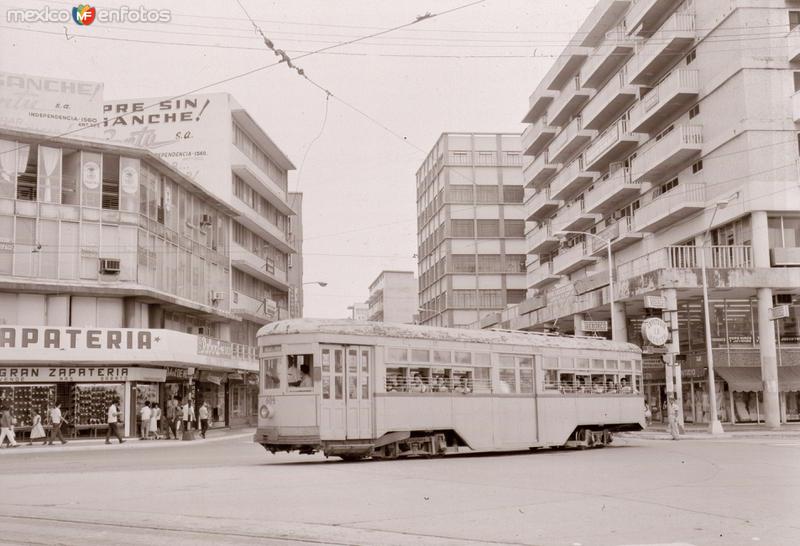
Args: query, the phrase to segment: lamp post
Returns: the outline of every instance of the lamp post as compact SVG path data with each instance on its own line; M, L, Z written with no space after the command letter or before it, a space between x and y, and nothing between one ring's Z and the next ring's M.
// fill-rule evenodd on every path
M557 237L566 235L567 234L577 234L592 237L602 242L606 245L607 249L609 284L609 298L611 322L611 340L615 341L615 304L613 266L613 260L611 244L610 240L589 232L565 230L561 230L554 233L553 235Z
M321 287L325 287L329 284L327 282L321 281L311 281L309 282L303 282L302 285L306 285L315 284L320 286Z
M715 203L711 219L701 241L700 250L704 314L705 343L707 356L710 415L709 433L713 435L723 434L724 430L718 416L716 396L714 365L710 324L706 256L706 243L717 212L720 209L724 208L732 201L739 197L739 193L737 192L726 199Z

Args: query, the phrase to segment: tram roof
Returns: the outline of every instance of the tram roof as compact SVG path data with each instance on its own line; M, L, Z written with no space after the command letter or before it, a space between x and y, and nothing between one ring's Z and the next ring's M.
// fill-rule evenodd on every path
M532 345L540 347L628 351L641 351L637 345L596 338L567 336L533 332L502 330L480 330L364 321L357 321L349 319L318 319L304 318L279 321L267 324L259 330L258 335L275 335L320 333L338 335L375 336L409 339L427 339L441 341L446 341L519 345Z

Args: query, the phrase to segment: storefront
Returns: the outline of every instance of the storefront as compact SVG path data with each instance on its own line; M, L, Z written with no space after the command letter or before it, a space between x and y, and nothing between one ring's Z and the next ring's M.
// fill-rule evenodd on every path
M258 367L256 360L233 358L230 343L170 330L103 329L2 326L0 330L0 402L10 407L17 419L17 429L24 434L30 428L35 412L46 418L48 402L60 402L64 415L73 426L68 433L78 435L104 434L107 427L106 410L113 399L120 399L125 435L137 435L139 411L145 402L158 403L166 411L166 403L176 397L194 400L196 411L204 401L209 405L211 425L217 427L250 423L255 414L257 399L257 381L250 381ZM247 387L242 403L241 385ZM234 383L235 397L228 391Z
M258 397L258 379L256 374L250 373L238 373L229 375L230 401L230 420L231 426L255 425L257 419Z

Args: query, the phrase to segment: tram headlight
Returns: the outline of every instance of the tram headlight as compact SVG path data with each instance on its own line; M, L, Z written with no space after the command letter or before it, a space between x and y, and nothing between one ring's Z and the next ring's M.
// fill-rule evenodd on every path
M262 419L267 419L273 416L274 412L270 407L266 405L262 405L260 408L259 413Z

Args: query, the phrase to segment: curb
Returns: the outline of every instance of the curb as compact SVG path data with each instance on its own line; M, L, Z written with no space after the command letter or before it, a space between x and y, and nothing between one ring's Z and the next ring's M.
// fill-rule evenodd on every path
M193 441L157 440L150 440L144 441L137 438L127 438L123 445L115 441L110 445L105 445L105 440L75 440L76 445L68 446L61 445L45 446L35 444L31 446L20 443L18 448L6 448L0 449L0 457L49 453L79 452L83 451L133 449L153 449L161 447L189 447L201 444L213 443L244 438L248 437L252 438L255 430L247 432L238 432L233 434L217 435L204 439L199 438Z

